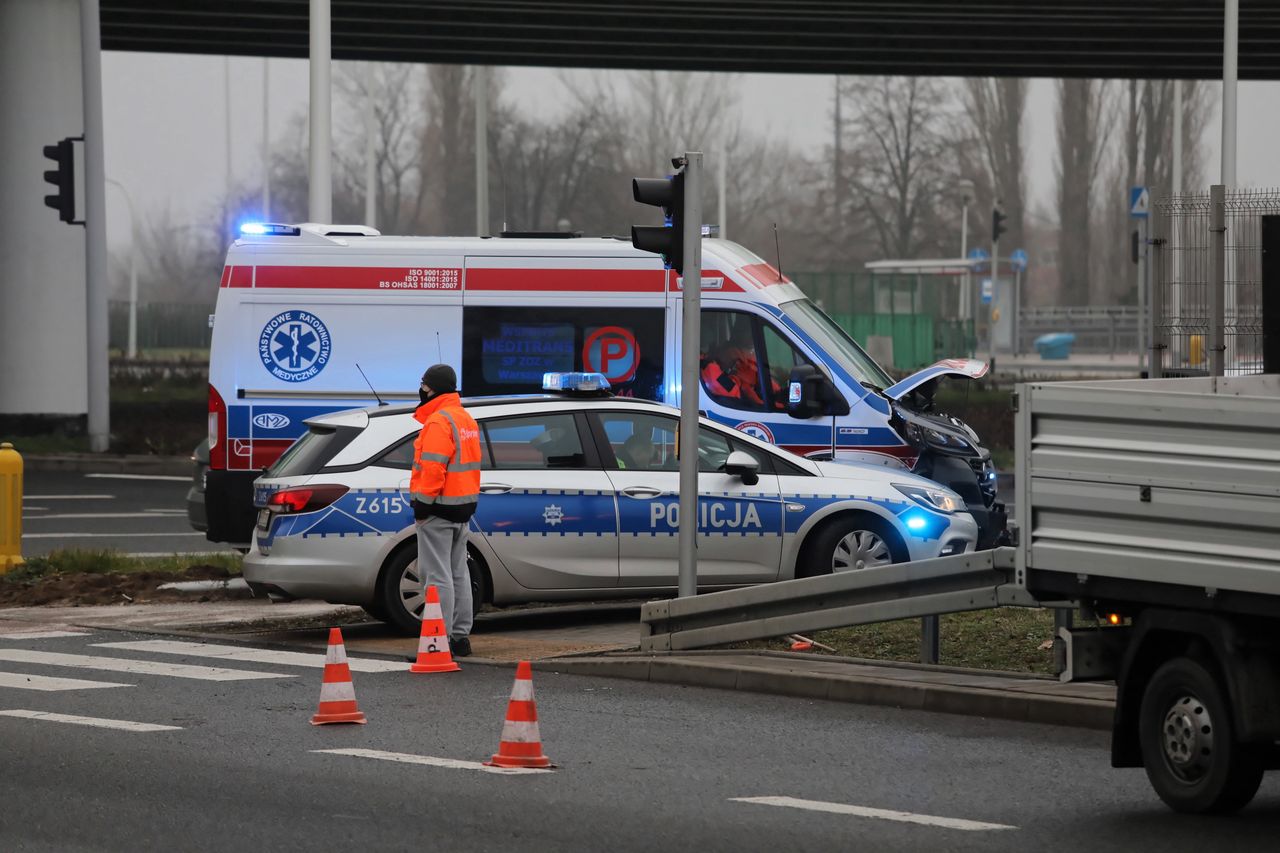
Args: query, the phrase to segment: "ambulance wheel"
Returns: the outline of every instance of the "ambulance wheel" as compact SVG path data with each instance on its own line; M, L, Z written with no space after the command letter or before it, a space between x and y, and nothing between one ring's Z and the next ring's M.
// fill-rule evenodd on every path
M1243 807L1255 796L1263 775L1263 762L1256 748L1236 741L1231 709L1219 681L1205 665L1189 657L1179 657L1165 663L1153 674L1144 691L1139 714L1139 737L1144 766L1151 785L1163 801L1175 811L1186 813L1231 813Z
M392 554L382 570L377 594L378 600L365 609L373 616L377 610L385 612L385 618L380 618L399 632L411 636L419 635L421 628L421 614L425 602L424 579L418 572L416 542L411 541ZM473 613L477 613L488 595L488 577L482 561L478 560L474 552L468 549L468 564L473 596Z
M811 535L802 552L796 568L796 577L808 577L883 566L906 561L908 556L905 547L891 528L882 520L869 514L855 513L832 519Z

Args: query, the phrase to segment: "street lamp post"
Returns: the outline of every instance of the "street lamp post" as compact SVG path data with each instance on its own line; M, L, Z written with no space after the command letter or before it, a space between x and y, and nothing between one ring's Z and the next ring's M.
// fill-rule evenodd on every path
M130 272L128 334L126 355L130 360L137 357L137 255L138 251L137 222L134 205L131 196L122 183L108 177L105 182L119 189L125 200L129 212L130 230Z

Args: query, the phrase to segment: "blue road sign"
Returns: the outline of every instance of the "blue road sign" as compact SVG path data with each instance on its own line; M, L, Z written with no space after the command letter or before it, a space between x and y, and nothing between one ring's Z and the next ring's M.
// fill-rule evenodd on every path
M994 288L992 279L988 278L982 280L981 285L981 301L985 304L990 304L993 300Z
M1014 269L1020 272L1025 271L1028 265L1028 255L1024 249L1016 249L1010 254L1009 259Z
M985 261L989 259L990 255L988 251L980 247L975 247L969 251L968 256L971 259ZM973 267L973 271L981 273L988 270L988 264L984 263L980 263Z
M1149 193L1147 187L1135 186L1131 188L1129 200L1129 212L1131 217L1136 218L1148 218L1150 209Z

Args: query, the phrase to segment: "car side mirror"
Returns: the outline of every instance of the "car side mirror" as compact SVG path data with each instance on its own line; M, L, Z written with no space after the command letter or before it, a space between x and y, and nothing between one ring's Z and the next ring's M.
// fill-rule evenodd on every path
M725 470L727 474L739 477L745 485L750 486L759 483L759 464L757 460L746 452L738 450L730 453L725 464Z
M787 411L792 418L806 419L822 415L842 416L850 413L850 407L847 401L829 378L811 365L798 365L792 370L788 386Z

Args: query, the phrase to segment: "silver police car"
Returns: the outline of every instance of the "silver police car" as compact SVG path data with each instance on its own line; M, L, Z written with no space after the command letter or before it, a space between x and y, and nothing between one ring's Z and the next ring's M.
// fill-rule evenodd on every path
M678 410L659 403L609 396L586 375L569 375L573 392L517 397L463 399L482 430L481 498L471 525L469 555L476 604L669 595L677 588L678 474L677 447ZM811 461L704 418L699 435L698 583L704 591L870 567L972 551L978 530L959 495L899 468ZM243 572L252 589L275 600L310 598L362 606L370 615L410 634L418 630L424 582L416 566L416 540L408 489L414 440L420 427L410 406L384 406L329 414L308 421L309 430L254 485L259 520Z

